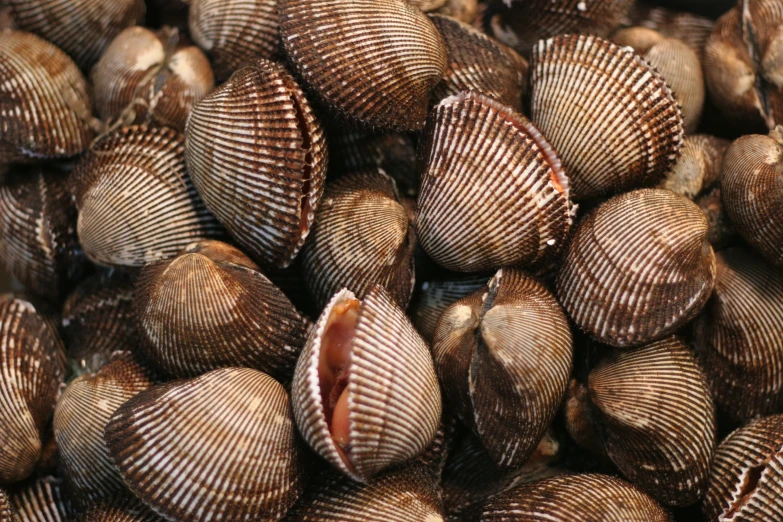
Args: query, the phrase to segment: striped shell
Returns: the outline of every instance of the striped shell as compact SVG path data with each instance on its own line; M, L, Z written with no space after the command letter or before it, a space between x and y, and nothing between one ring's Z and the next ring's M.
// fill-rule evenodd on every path
M138 394L115 412L105 429L105 438L112 460L130 489L155 511L170 521L251 520L279 520L301 493L306 478L298 450L288 397L284 388L269 376L255 370L242 368L218 369L194 379L159 385Z
M760 522L783 519L783 415L773 415L753 420L747 425L733 432L721 443L716 452L709 487L702 509L708 522L727 521L737 521Z
M735 245L738 241L739 237L728 217L721 199L721 191L719 186L716 186L704 193L694 201L700 207L708 222L708 232L707 239L716 251Z
M331 464L355 480L366 482L388 467L411 459L423 451L436 434L441 414L441 396L429 349L403 312L380 287L375 286L368 291L360 303L348 289L338 292L324 310L313 329L297 365L291 391L293 410L299 432L311 447Z
M415 235L406 211L400 202L394 181L381 170L375 169L350 174L327 184L319 211L309 239L302 252L305 278L318 308L322 309L334 294L345 287L362 299L370 287L377 284L383 288L402 309L407 308L414 286L414 269L413 252L415 244Z
M699 208L685 197L661 189L641 189L612 198L586 216L576 227L563 264L557 276L557 297L577 326L599 341L618 347L642 345L667 336L696 317L712 292L716 270L714 252L706 240L707 222Z
M445 99L430 114L419 152L422 162L421 188L418 200L417 234L423 248L434 261L451 270L469 272L488 270L510 265L539 266L554 258L564 246L571 222L571 209L569 199L569 182L553 149L539 131L526 118L482 93L468 92Z
M162 522L166 520L160 517L138 499L129 495L118 497L95 505L75 518L73 522Z
M468 275L454 279L426 281L421 286L417 296L412 304L410 315L418 331L427 342L431 343L435 333L437 322L443 312L455 302L484 287L488 280L489 276L483 275Z
M571 332L565 315L552 294L534 279L518 270L504 268L496 274L484 288L456 302L444 311L436 326L432 349L436 369L447 401L455 412L480 440L493 462L501 469L519 468L528 459L553 419L563 397L571 369L573 350Z
M32 34L19 31L0 31L0 164L26 162L75 156L84 151L90 143L92 132L87 124L92 112L87 83L77 67L66 54L48 42Z
M280 267L288 266L301 248L313 223L322 193L327 163L325 136L300 88L281 65L265 60L258 60L242 70L194 107L186 131L186 154L188 167L194 183L208 207L227 229L244 251L261 264Z
M220 367L250 367L262 371L283 382L290 380L298 355L306 340L306 323L288 299L258 268L252 261L234 247L217 241L203 241L189 246L175 258L147 265L139 275L133 305L142 347L147 359L173 377L193 377Z
M451 17L467 24L471 24L477 20L480 7L479 0L445 0L447 1L434 12L438 14Z
M447 67L447 53L441 36L428 18L405 0L278 0L280 27L288 59L305 82L331 110L356 122L391 130L418 131L424 124L432 89L441 81Z
M687 197L692 200L705 189L718 182L721 176L724 154L730 144L727 140L704 134L696 134L685 137L681 154L664 179L657 188L665 188Z
M13 510L7 494L4 491L0 490L0 522L20 522L16 514Z
M45 477L38 479L22 488L17 490L10 495L12 504L21 522L64 522L69 521L74 512L70 499L66 494L63 480L52 477Z
M572 195L576 199L584 199L619 192L659 180L675 161L683 141L683 121L677 102L663 78L647 63L631 50L594 36L563 35L538 43L533 53L531 65L531 119L557 151L571 182Z
M680 39L688 45L701 57L703 53L705 44L713 29L713 21L709 18L686 12L673 11L660 7L647 4L638 4L632 15L633 24L655 30L666 37Z
M71 174L70 185L79 213L77 227L79 238L86 255L95 263L111 267L140 267L147 263L170 257L191 242L220 235L221 229L200 200L185 170L183 136L171 129L134 126L117 130L94 145L88 154L83 157Z
M783 278L780 270L773 267L747 248L734 248L717 253L717 278L714 293L694 325L694 341L717 404L733 419L745 420L783 410L783 296Z
M426 12L434 11L444 6L447 0L409 0L410 4L420 9L421 11Z

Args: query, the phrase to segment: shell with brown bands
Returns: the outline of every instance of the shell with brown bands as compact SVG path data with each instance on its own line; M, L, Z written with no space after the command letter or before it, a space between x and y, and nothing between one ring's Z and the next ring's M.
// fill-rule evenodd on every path
M181 521L237 520L279 520L301 494L307 477L299 454L288 396L284 388L272 378L256 370L244 368L218 369L194 379L159 385L139 393L115 412L105 429L105 439L112 460L130 489L147 505L166 519Z
M674 11L664 8L647 4L638 4L631 17L633 24L652 29L669 38L675 38L681 40L685 43L701 57L704 51L705 44L713 29L713 23L711 19L688 12Z
M95 504L86 511L74 518L72 522L163 522L165 519L159 516L153 511L138 499L129 495L124 495L102 502Z
M301 90L282 65L260 59L243 69L194 107L186 129L186 150L187 164L194 184L208 207L248 255L263 265L283 268L290 264L303 244L312 226L323 190L327 163L327 151L324 133Z
M716 269L714 251L706 240L707 222L699 208L685 197L660 189L641 189L611 198L581 220L574 232L564 262L557 276L557 297L576 325L598 341L618 347L638 346L665 337L696 317L714 288Z
M562 35L538 43L533 52L531 64L531 119L558 153L571 182L572 196L576 199L584 199L619 192L660 180L675 161L683 142L683 120L677 101L664 80L649 64L631 50L594 36Z
M725 151L731 143L724 139L704 134L696 134L685 137L681 154L667 174L665 179L659 183L658 188L665 188L694 200L702 191L717 183L720 179Z
M468 275L454 279L426 281L422 284L414 301L411 306L410 316L418 331L427 342L431 343L435 333L437 322L441 315L450 305L484 287L490 277L486 275Z
M556 257L565 244L571 222L571 208L569 198L569 181L554 150L534 125L522 115L483 94L468 92L444 99L430 114L419 150L422 174L416 228L422 247L435 262L449 269L462 272L474 272L512 265L541 266Z
M13 508L21 522L65 522L70 520L75 511L71 501L67 494L62 479L48 476L36 480L9 495Z
M16 514L13 510L7 494L2 490L0 490L0 522L20 522Z
M278 9L282 38L288 58L305 82L331 110L356 122L383 129L412 131L421 129L426 118L431 91L441 80L445 72L448 58L442 38L432 22L418 9L405 0L278 0Z

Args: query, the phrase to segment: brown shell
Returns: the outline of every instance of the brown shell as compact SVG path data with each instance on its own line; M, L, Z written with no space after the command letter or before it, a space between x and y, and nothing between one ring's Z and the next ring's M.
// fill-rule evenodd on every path
M19 519L13 509L10 502L8 495L4 491L0 490L0 522L19 522Z
M708 521L731 520L755 522L778 520L783 516L783 435L783 415L774 415L753 420L747 425L735 431L726 438L717 449L711 475L709 488L702 507L704 514Z
M95 144L77 165L71 175L70 186L79 212L77 228L80 241L85 253L93 262L110 267L140 267L147 263L170 257L191 242L220 235L222 230L201 201L186 172L184 161L184 140L182 135L169 128L152 128L145 126L133 126L117 130Z
M67 522L74 513L70 498L65 494L63 480L52 477L44 477L39 479L23 488L15 491L10 495L12 504L21 522Z
M410 316L418 331L427 342L431 343L435 333L437 322L443 312L453 303L484 287L489 279L488 275L468 275L459 278L437 281L427 281L422 284L417 296L411 306Z
M76 517L72 522L163 522L164 520L138 499L129 495L111 499L111 500L94 505L90 509Z
M715 186L694 201L701 209L707 219L709 228L707 238L710 243L716 251L735 245L739 241L739 237L728 217L721 199L721 191L719 186Z
M553 419L563 397L571 370L573 351L572 337L567 319L554 297L544 286L522 272L514 269L501 269L489 282L486 287L458 301L445 310L438 322L432 344L432 353L445 398L463 422L478 436L493 462L501 469L519 468L528 459Z
M672 11L661 7L638 3L632 14L633 24L655 30L666 37L680 39L695 51L700 58L703 54L705 44L713 29L713 21L708 18L687 12Z
M780 369L783 365L783 279L780 272L747 248L734 248L717 253L718 266L715 292L698 319L694 322L694 341L717 404L734 419L745 420L758 416L777 412L783 410L783 379Z
M727 140L704 134L696 134L685 137L680 157L666 175L665 179L659 183L658 188L665 188L687 197L692 200L705 189L716 183L720 179L724 153L730 144Z
M592 457L598 457L603 464L609 460L601 435L600 427L594 420L593 408L590 399L588 386L573 377L569 383L563 403L563 416L566 430L571 439L582 449L589 451Z
M237 73L228 81L194 107L186 131L187 146L186 151L187 163L193 182L209 208L242 248L255 260L263 265L287 267L301 248L313 223L322 193L327 165L327 151L324 133L301 90L283 66L266 60L257 60Z
M644 344L666 337L696 317L708 299L715 283L715 257L711 246L706 240L708 223L699 208L685 197L660 189L641 189L612 198L583 218L575 230L564 261L557 277L557 297L577 326L599 341L619 348Z
M569 182L553 149L535 126L521 114L480 93L468 92L445 99L430 114L420 149L422 180L418 201L417 234L423 248L435 262L452 270L466 272L488 270L510 265L537 266L545 264L559 253L564 246L571 223L571 208L569 198Z
M436 13L454 18L466 24L471 24L478 19L479 7L480 5L478 0L447 0L442 6L435 10Z
M359 123L391 130L419 130L424 124L431 92L444 76L448 58L442 38L427 16L404 0L278 0L280 28L288 58L300 76L331 110Z
M437 10L445 5L447 0L409 0L410 4L420 9L421 11L426 12Z
M92 112L87 83L78 68L68 56L50 43L32 34L20 31L0 31L0 164L22 162L27 163L41 160L76 156L89 146L92 136L88 123Z
M186 521L231 520L279 520L302 492L306 476L299 454L288 396L284 388L272 378L253 369L226 367L187 381L177 381L151 388L138 394L115 412L105 429L105 438L111 458L130 489L155 511L169 520Z

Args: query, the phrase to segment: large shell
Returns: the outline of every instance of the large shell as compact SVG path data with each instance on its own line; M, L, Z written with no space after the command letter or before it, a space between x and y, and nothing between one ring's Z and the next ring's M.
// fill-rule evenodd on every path
M74 510L69 497L65 494L63 480L52 477L44 477L36 480L30 484L10 494L12 504L21 522L67 522L73 514Z
M480 93L468 92L445 99L431 112L420 151L423 166L416 227L421 246L435 262L452 270L469 272L493 269L510 265L542 265L556 256L564 246L571 223L571 209L569 199L569 182L553 149L534 125L522 115Z
M687 197L692 200L705 189L716 183L720 179L723 163L723 155L730 144L727 140L704 134L698 134L685 137L681 154L658 188L665 188Z
M368 291L361 304L348 289L337 293L323 312L313 330L297 365L291 392L297 427L310 446L330 463L352 478L366 482L387 467L413 458L423 450L435 435L441 417L441 396L429 349L400 308L376 285ZM347 435L338 441L338 432Z
M172 521L248 520L279 520L301 493L307 476L300 460L287 392L274 379L258 371L244 368L218 369L197 378L157 386L138 394L115 412L105 430L105 439L112 459L131 490L158 513Z
M576 325L600 341L618 347L641 345L665 337L695 318L708 299L715 283L716 265L712 248L706 240L707 222L699 208L686 198L667 190L641 189L614 197L586 216L575 229L565 260L557 277L557 296Z
M186 245L198 240L218 236L222 230L207 210L192 185L185 169L183 136L171 129L133 126L117 130L94 145L86 156L79 162L71 175L70 184L79 213L77 228L80 241L88 258L97 263L108 266L140 267L147 263L173 256Z
M129 495L125 495L105 502L99 503L95 505L75 518L73 522L162 522L165 520L159 516L146 506L138 499Z
M433 24L422 12L404 0L278 0L280 28L288 58L304 80L332 110L358 122L392 130L418 130L424 125L431 91L444 75L447 63L447 53L442 38Z
M563 35L538 43L533 53L531 67L531 118L558 153L571 182L572 196L578 200L626 190L659 180L675 161L683 141L683 120L677 102L662 76L631 50L594 36Z
M453 303L484 287L489 279L488 275L469 275L454 279L426 281L422 284L417 296L411 306L411 318L418 331L427 342L431 343L435 333L437 322L443 312Z
M194 183L206 204L248 254L261 264L287 267L301 248L313 223L322 193L327 164L326 145L324 134L300 88L281 65L265 60L258 60L242 70L194 107L186 129L187 145L187 164Z
M680 39L688 45L701 57L703 53L705 44L713 29L713 23L711 19L688 12L679 12L648 4L637 4L638 8L633 11L632 18L635 24L657 31L666 37Z

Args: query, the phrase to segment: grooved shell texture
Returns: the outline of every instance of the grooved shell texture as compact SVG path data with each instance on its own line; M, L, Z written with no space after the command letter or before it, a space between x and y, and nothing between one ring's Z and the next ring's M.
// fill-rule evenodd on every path
M720 181L724 155L730 143L726 140L705 134L686 135L680 156L667 174L665 179L659 184L657 188L666 188L693 200L704 190Z
M411 308L411 317L418 331L427 342L431 343L435 333L437 322L441 315L450 305L485 286L489 277L485 275L468 275L460 278L441 281L427 281L422 284L417 297Z
M13 510L9 500L8 495L4 491L0 490L0 522L20 522L16 514Z
M65 522L69 520L75 511L67 494L62 480L50 476L37 479L22 488L15 491L10 495L12 504L21 522Z
M153 512L150 508L146 506L137 498L127 495L104 502L98 503L74 519L74 522L162 522L165 520Z

